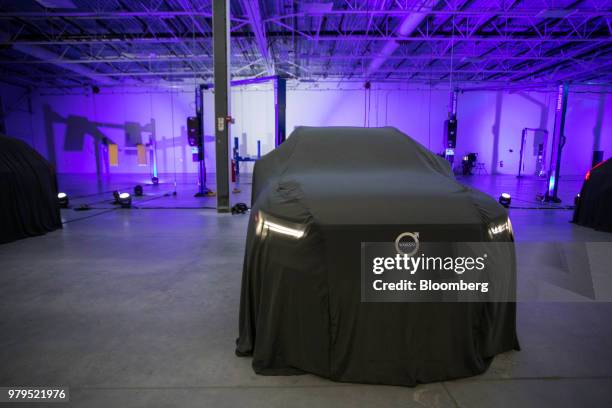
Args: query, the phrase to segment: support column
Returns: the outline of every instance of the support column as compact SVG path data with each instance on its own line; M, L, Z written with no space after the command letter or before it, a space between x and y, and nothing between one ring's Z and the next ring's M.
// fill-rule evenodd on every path
M229 212L230 208L229 184L229 147L230 135L228 118L230 117L230 75L229 71L230 59L230 0L214 0L213 5L213 42L214 64L214 86L215 90L214 101L215 131L216 177L217 201L217 212Z
M198 144L197 142L198 153L197 157L198 161L198 176L199 180L198 185L198 192L193 196L198 197L205 197L211 195L212 191L207 186L207 178L205 160L204 122L204 89L208 89L206 85L199 85L196 89L196 95L195 99L197 123L198 127Z
M549 177L548 187L544 197L544 201L558 203L562 201L557 196L562 150L566 139L564 133L564 129L569 89L567 82L559 85L555 111L555 116L552 146L551 158L548 175Z
M275 84L275 147L277 147L285 141L286 137L286 79L284 78L277 77Z

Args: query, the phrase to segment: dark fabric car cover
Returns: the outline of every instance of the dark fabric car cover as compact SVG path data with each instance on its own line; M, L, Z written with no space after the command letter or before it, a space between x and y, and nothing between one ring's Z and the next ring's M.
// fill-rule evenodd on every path
M52 166L39 154L25 143L17 139L0 135L0 243L5 243L18 239L42 234L62 227L57 196L56 176Z
M584 182L580 193L580 197L574 211L573 218L573 222L581 225L603 231L612 232L612 158L602 162L589 171L587 178Z
M484 372L495 354L519 347L515 329L515 303L364 303L360 297L360 242L392 242L399 233L406 231L426 231L430 240L454 240L472 242L484 240L486 228L492 220L507 218L506 210L489 197L456 182L446 161L394 128L320 128L298 127L282 145L256 162L253 179L252 208L248 230L242 280L239 326L236 355L252 356L255 373L270 375L312 373L338 381L406 385L457 378ZM303 227L308 233L299 239L288 239L279 235L258 236L255 231L260 212Z

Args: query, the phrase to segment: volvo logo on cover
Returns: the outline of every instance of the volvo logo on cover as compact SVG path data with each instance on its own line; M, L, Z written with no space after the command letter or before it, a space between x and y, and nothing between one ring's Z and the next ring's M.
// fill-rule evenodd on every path
M411 256L417 252L419 248L419 232L404 232L397 237L395 241L395 247L397 252Z

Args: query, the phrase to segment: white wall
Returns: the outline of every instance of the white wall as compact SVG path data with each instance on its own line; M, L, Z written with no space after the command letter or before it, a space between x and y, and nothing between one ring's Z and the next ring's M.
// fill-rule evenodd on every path
M562 161L562 174L577 174L584 176L590 167L593 150L604 150L604 158L612 158L612 94L591 94L585 93L579 94L569 93L565 132L567 142L563 150Z
M552 137L554 127L556 94L550 93L531 92L507 93L476 92L460 95L458 149L465 147L466 152L472 150L480 153L480 158L488 164L489 171L496 171L502 174L516 174L518 168L521 134L523 128L546 128L549 132L547 151L547 167L550 160ZM612 98L608 94L569 93L565 129L567 142L563 149L561 171L565 175L583 175L590 167L594 146L595 134L599 131L599 148L605 150L605 157L612 157ZM497 160L495 160L495 126L497 122L499 127L499 136L497 146ZM600 130L596 131L599 122ZM472 133L476 136L470 137Z
M158 148L159 172L194 172L198 169L191 159L191 150L186 144L186 118L195 112L193 89L156 91L132 89L105 91L97 95L33 95L31 115L25 110L11 112L7 120L8 134L25 139L49 158L51 146L45 138L45 105L61 119L52 125L53 147L59 172L95 172L94 144L91 137L87 137L82 150L72 151L65 149L66 124L61 121L73 115L98 124L98 128L123 149L125 142L125 122L134 122L145 126L154 118ZM355 84L351 89L341 89L335 84L326 83L287 90L287 130L289 134L295 126L363 126L368 111L370 126L395 126L435 152L443 151L443 123L447 116L449 94L447 90L413 89L386 89L374 83L370 94L369 109L365 101L365 91ZM458 135L457 158L468 152L477 152L489 171L505 174L517 174L521 129L546 127L552 136L554 117L555 93L478 91L459 94L458 106ZM582 175L589 169L595 140L608 158L612 155L612 96L601 93L582 93L570 92L565 131L567 137L561 171L565 175ZM238 136L242 145L246 139L246 147L241 147L241 154L256 155L256 141L261 140L263 154L272 149L274 141L274 96L270 85L251 86L232 89L232 115L236 121L232 128L232 136ZM207 90L204 100L207 169L214 172L213 93ZM109 170L115 173L148 173L151 167L137 166L135 156L127 151L120 154L120 165ZM5 107L19 94L20 88L1 87ZM143 132L143 143L149 133ZM104 124L118 125L115 129Z
M365 113L369 111L369 126L373 127L382 126L392 126L396 127L432 150L436 152L442 150L443 123L447 116L448 93L441 91L403 90L394 90L374 89L370 91L369 110L367 107L365 94L363 89L350 90L317 89L310 89L289 91L287 99L287 118L288 132L296 126L304 125L309 126L363 126L366 119Z
M231 114L235 121L231 127L232 149L234 145L233 138L238 137L239 141L239 153L242 157L246 155L256 157L257 153L257 140L261 145L261 156L274 149L275 140L274 135L275 122L274 97L272 83L233 87L230 98L231 104ZM205 140L206 164L208 172L214 172L215 167L214 120L213 114L214 96L213 91L205 91L204 96L204 132L207 136ZM240 168L242 172L252 172L252 163L241 163Z
M489 173L516 174L518 169L521 137L523 128L546 128L549 132L546 167L550 159L556 94L539 92L506 92L484 91L460 93L458 100L458 137L456 154L459 159L468 152L478 152L480 161L484 162ZM435 152L443 151L443 123L446 118L450 98L448 91L434 90L395 90L377 89L375 85L370 94L370 126L395 126ZM561 173L565 175L583 175L590 167L595 135L599 133L599 149L605 150L605 157L612 157L612 98L609 94L581 93L570 92L565 127L567 143L563 151ZM314 88L307 90L296 90L288 93L288 124L290 129L298 125L326 126L337 125L364 126L365 96L363 89L347 91L329 89L323 90Z

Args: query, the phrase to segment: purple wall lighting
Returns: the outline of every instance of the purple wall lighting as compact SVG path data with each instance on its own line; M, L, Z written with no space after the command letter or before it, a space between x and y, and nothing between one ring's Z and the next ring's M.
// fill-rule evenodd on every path
M193 89L162 92L144 89L137 94L129 91L110 93L103 88L99 95L59 95L35 96L32 100L32 116L21 113L7 117L7 128L16 136L24 139L56 164L60 173L96 173L96 154L94 142L107 138L119 145L119 166L107 168L110 173L139 173L145 175L179 172L197 173L197 163L193 163L191 150L187 143L186 118L193 115ZM364 107L364 92L361 86L343 87L336 84L299 84L289 81L287 95L287 133L291 132L295 126L363 126L364 115L368 114L370 126L395 126L438 154L443 148L443 125L447 116L449 99L448 89L399 89L374 83L370 92L370 106ZM524 128L541 128L553 132L556 94L548 92L527 92L479 91L459 93L457 104L458 132L456 152L457 158L472 152L478 153L478 161L483 162L489 173L516 174L520 158L521 135ZM573 93L570 88L565 129L566 145L562 153L561 175L584 175L591 165L593 150L603 150L605 159L612 153L612 100L608 94ZM256 155L256 141L261 140L263 155L273 148L275 123L274 92L271 86L247 85L235 89L232 98L232 112L236 120L232 132L248 150L243 154ZM214 169L212 131L212 100L205 94L204 128L208 169ZM148 159L147 166L138 166L135 151L125 150L137 142L148 143L154 127L157 154ZM550 163L552 141L548 141L546 163ZM103 162L105 154L98 152L99 160ZM137 127L141 130L140 135L132 130ZM258 90L248 89L257 86Z

